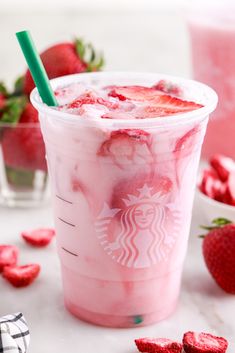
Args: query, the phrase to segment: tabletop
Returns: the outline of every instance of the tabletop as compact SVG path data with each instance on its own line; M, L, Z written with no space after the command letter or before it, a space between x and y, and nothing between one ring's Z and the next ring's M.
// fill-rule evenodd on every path
M232 314L235 310L234 296L224 293L213 281L207 270L202 257L201 240L196 236L201 233L199 226L204 220L197 200L195 201L189 246L184 268L180 300L176 313L166 320L148 327L131 329L113 329L94 326L80 321L69 314L63 306L63 302L59 262L57 258L55 241L46 249L30 248L20 239L21 230L53 225L53 217L50 205L39 209L12 209L0 208L0 220L1 228L0 237L1 243L14 244L20 248L20 264L35 262L41 264L42 271L37 281L29 288L17 289L10 286L4 279L0 278L0 315L22 311L27 319L31 334L31 341L29 353L93 352L95 347L96 353L128 353L135 352L133 339L143 336L159 336L180 339L185 331L192 330L209 332L227 337L231 344L229 353L235 352L235 318ZM45 11L15 13L7 11L0 13L0 31L1 41L4 50L0 58L1 69L0 76L10 85L14 77L23 72L25 64L14 37L14 31L26 28L30 28L40 50L52 42L71 38L76 34L91 40L99 48L103 48L106 58L106 70L126 70L163 72L187 77L190 76L190 61L188 37L186 27L181 15L175 12L149 11L136 12L134 10L127 12L81 12L69 10L65 12L54 11L50 13Z

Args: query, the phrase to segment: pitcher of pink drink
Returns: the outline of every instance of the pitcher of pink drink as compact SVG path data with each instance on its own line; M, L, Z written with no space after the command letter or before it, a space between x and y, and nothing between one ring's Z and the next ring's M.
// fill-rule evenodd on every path
M194 9L194 11L190 11L188 22L191 41L193 72L194 78L209 85L217 91L219 98L219 102L216 110L209 121L207 131L202 150L202 157L206 159L210 158L216 153L221 153L226 155L235 159L235 63L235 7L231 1L223 1L223 4L213 6L205 8L203 5L203 10Z

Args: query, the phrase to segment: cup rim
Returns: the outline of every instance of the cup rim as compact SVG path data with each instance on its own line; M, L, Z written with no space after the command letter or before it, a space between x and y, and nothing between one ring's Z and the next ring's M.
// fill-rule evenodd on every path
M155 81L162 79L175 82L181 86L186 84L195 86L203 92L206 99L206 102L204 106L196 110L175 115L170 115L163 118L158 117L141 119L99 119L101 125L109 127L109 126L116 127L114 126L125 127L148 127L152 126L160 128L176 125L185 125L199 121L203 118L205 118L217 107L218 97L214 90L208 86L200 82L175 76L156 73L128 72L123 71L103 72L87 73L69 75L60 77L50 80L52 88L55 89L77 82L93 80L100 80L110 78L114 81L117 79L130 77L130 79L143 80L149 79L150 82L154 80ZM30 95L31 104L39 111L37 112L62 119L66 122L78 123L91 125L99 123L98 120L84 119L78 119L77 115L58 110L43 103L38 92L37 88L34 88Z

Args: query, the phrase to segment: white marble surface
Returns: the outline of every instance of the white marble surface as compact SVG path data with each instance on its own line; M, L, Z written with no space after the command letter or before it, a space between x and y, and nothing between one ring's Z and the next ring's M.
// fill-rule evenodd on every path
M132 329L109 329L97 327L81 322L73 317L64 309L58 260L54 243L45 249L31 249L21 241L19 234L21 230L41 226L49 226L53 225L51 208L33 210L11 210L0 208L0 242L16 244L21 250L20 263L39 262L42 266L42 271L38 280L30 288L15 290L0 277L0 315L22 310L27 318L31 332L31 342L29 353L58 353L62 352L111 353L127 353L136 352L132 339L142 336L163 336L180 339L184 331L191 330L207 331L227 337L232 342L228 353L235 353L235 297L226 294L218 288L206 270L201 253L201 240L196 237L200 232L198 225L203 222L199 207L196 203L194 211L192 227L182 284L182 291L178 308L175 314L165 321L149 327ZM137 12L133 11L105 12L68 11L61 13L55 9L53 13L43 11L39 12L18 13L4 11L0 12L0 40L1 44L0 67L0 78L5 79L10 84L15 76L21 73L25 64L14 37L14 32L24 28L30 28L40 49L53 42L62 39L67 39L76 34L81 35L93 41L97 47L103 48L106 54L107 69L116 70L156 71L185 76L189 76L190 72L189 50L186 28L179 14L174 12L148 11Z

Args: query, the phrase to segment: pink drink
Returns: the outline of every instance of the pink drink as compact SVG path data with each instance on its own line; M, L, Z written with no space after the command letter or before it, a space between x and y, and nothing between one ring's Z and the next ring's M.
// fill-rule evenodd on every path
M81 98L77 99L71 104L58 109L49 108L41 103L36 90L31 94L32 102L39 111L42 131L46 145L47 155L54 205L58 250L61 263L66 308L77 317L96 324L115 327L131 327L137 325L147 325L165 318L173 312L176 306L179 294L183 262L186 253L197 168L209 113L215 108L217 98L215 93L205 85L191 81L165 77L155 74L119 73L93 73L69 76L52 81L54 88L68 85L74 82L83 83L64 89L57 89L57 99L62 103L72 102L78 95L87 100L87 104L81 104ZM100 89L112 85L138 85L150 87L163 78L175 82L183 98L204 105L195 107L195 103L186 103L196 110L162 117L168 112L177 108L180 102L177 98L170 97L171 108L167 105L159 110L159 118L145 118L144 114L151 115L154 111L153 102L170 98L159 91L153 94L157 96L151 99L152 90L142 93L131 92L133 99L120 96L120 90L109 96L111 88ZM94 96L98 97L99 103L94 103ZM135 100L136 93L140 94L139 100Z
M218 107L210 120L202 150L202 155L206 160L216 153L222 153L233 158L235 158L235 87L235 22L234 12L235 8L232 9L228 8L226 12L222 9L207 11L204 14L196 12L189 21L190 26L193 66L195 79L199 80L213 87L217 92L220 98Z

